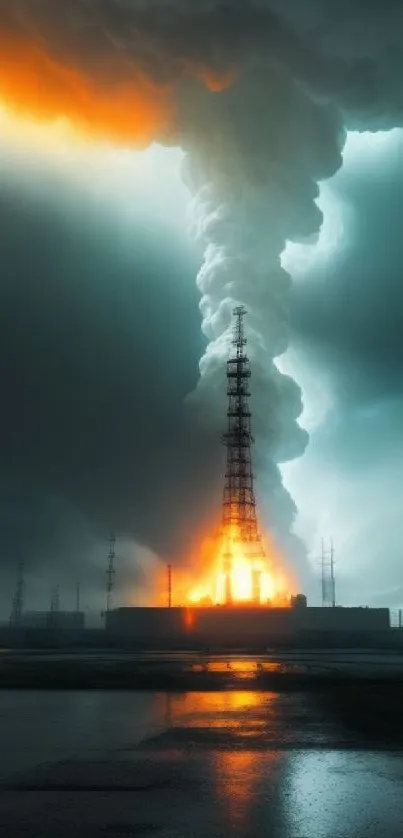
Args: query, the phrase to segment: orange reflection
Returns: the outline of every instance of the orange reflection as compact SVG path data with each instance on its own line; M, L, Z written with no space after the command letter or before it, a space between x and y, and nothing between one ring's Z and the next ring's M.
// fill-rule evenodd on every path
M225 751L221 752L216 751L213 762L216 780L216 797L225 807L225 820L231 829L243 830L250 819L250 814L253 804L254 793L259 775L259 755L252 751Z
M243 690L224 690L219 692L190 692L182 694L169 694L169 705L170 723L173 727L210 728L219 728L228 733L234 732L238 737L250 736L255 731L260 733L262 727L272 722L275 715L274 708L278 693L270 692L265 693Z
M262 776L261 765L262 747L266 756L265 781L270 767L276 765L277 755L270 750L267 764L268 751L265 745L265 735L270 738L274 729L278 724L277 693L267 693L229 690L220 692L173 694L161 698L161 712L166 712L165 721L169 727L186 729L190 745L212 746L210 765L215 799L217 804L223 810L223 820L228 828L228 834L239 829L244 829L250 820L255 796ZM181 743L188 741L181 735Z

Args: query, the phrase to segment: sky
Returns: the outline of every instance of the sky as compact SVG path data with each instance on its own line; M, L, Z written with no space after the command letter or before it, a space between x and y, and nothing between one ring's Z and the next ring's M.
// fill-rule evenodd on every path
M225 360L232 307L239 302L248 306L249 349L253 371L256 491L262 522L275 536L311 603L320 602L319 567L321 537L334 539L339 603L402 606L400 555L401 458L401 322L400 259L403 149L395 4L351 3L337 16L328 3L309 2L302 17L297 3L251 2L209 2L198 18L186 0L170 0L171 20L158 2L104 0L104 4L73 2L69 21L46 0L17 3L0 2L0 54L8 70L0 84L0 147L1 357L3 388L0 446L1 614L8 616L18 560L25 562L27 606L47 607L52 586L60 583L62 607L73 607L77 580L89 613L99 614L104 598L107 537L112 528L118 533L116 600L143 602L165 562L192 565L199 537L211 526L219 509L223 462L220 438L225 408Z

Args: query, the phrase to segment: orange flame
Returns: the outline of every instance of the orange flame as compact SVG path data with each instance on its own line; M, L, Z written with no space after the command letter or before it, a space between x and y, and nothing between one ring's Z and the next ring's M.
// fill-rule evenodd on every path
M266 555L255 556L249 550L249 545L239 537L235 527L231 527L215 542L215 548L205 569L200 576L200 582L190 588L187 599L193 604L206 605L225 604L227 600L226 577L228 573L232 604L252 603L259 605L285 606L290 604L291 592L291 580L283 568L283 563L272 544ZM258 602L254 588L254 575L258 577ZM225 569L225 556L230 556L229 570Z

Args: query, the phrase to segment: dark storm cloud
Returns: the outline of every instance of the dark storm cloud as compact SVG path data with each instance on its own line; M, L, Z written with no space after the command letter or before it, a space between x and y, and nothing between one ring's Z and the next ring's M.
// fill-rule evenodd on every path
M351 165L335 179L333 196L347 208L349 222L339 247L325 263L319 262L310 269L310 275L295 284L293 294L293 332L315 363L332 374L335 392L341 408L390 401L403 394L403 335L401 326L403 306L402 243L403 179L401 163L403 159L403 141L397 137L386 145L383 154L364 149L361 161L357 157L355 169Z
M6 33L27 34L57 57L75 65L89 68L111 83L114 71L121 76L137 69L164 84L192 74L195 69L205 68L220 73L232 69L239 71L250 65L279 64L294 77L326 95L345 97L345 105L362 110L367 106L374 117L377 108L389 119L391 109L401 112L402 99L397 78L402 62L401 45L403 12L397 0L345 0L337 4L330 0L309 0L303 4L298 0L209 0L196 5L192 0L70 0L68 6L47 0L0 0L0 24Z
M53 566L56 577L68 554L72 572L94 549L93 543L113 527L164 555L179 549L179 532L185 542L196 501L191 502L186 522L182 517L182 509L193 495L188 470L202 458L199 492L203 490L203 470L209 471L208 455L199 453L204 438L191 436L182 407L185 396L195 383L201 343L192 264L187 253L172 239L170 243L155 223L149 232L144 223L137 229L96 207L94 200L61 182L49 183L47 198L39 199L37 189L30 198L25 187L3 181L0 199L0 248L2 267L0 290L0 347L3 396L0 423L2 565L13 565L21 556L32 570Z
M300 362L309 368L310 377L319 383L315 398L329 400L328 410L323 421L311 432L311 442L303 463L297 468L291 484L301 510L302 530L310 518L309 538L333 534L336 544L339 601L344 604L356 603L402 607L401 574L401 527L403 448L403 340L401 330L403 303L401 249L403 131L396 131L382 138L362 137L347 144L345 165L326 189L330 218L332 201L338 206L343 232L337 247L300 270L293 292L293 339Z

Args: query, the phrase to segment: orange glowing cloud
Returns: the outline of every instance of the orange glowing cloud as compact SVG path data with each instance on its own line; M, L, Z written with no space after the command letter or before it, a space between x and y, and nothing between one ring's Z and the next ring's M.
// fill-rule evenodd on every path
M158 86L133 69L125 80L108 84L98 84L75 69L64 65L50 57L36 45L0 39L0 57L1 65L0 88L0 99L15 115L41 122L53 122L59 119L65 119L86 136L144 147L165 133L169 125L172 125L174 111L172 89L168 86Z
M235 71L231 70L222 74L217 74L207 68L200 68L196 74L210 92L214 92L217 93L222 91L229 87L235 82L236 76Z
M125 143L142 148L154 141L171 136L175 121L174 84L156 84L123 56L116 56L103 67L102 80L97 80L97 73L91 76L50 56L45 49L36 44L10 38L2 33L0 37L0 105L6 106L15 116L46 124L64 119L84 136L120 144ZM178 78L195 77L211 92L220 92L234 82L234 72L218 73L199 65L188 66L178 61Z

